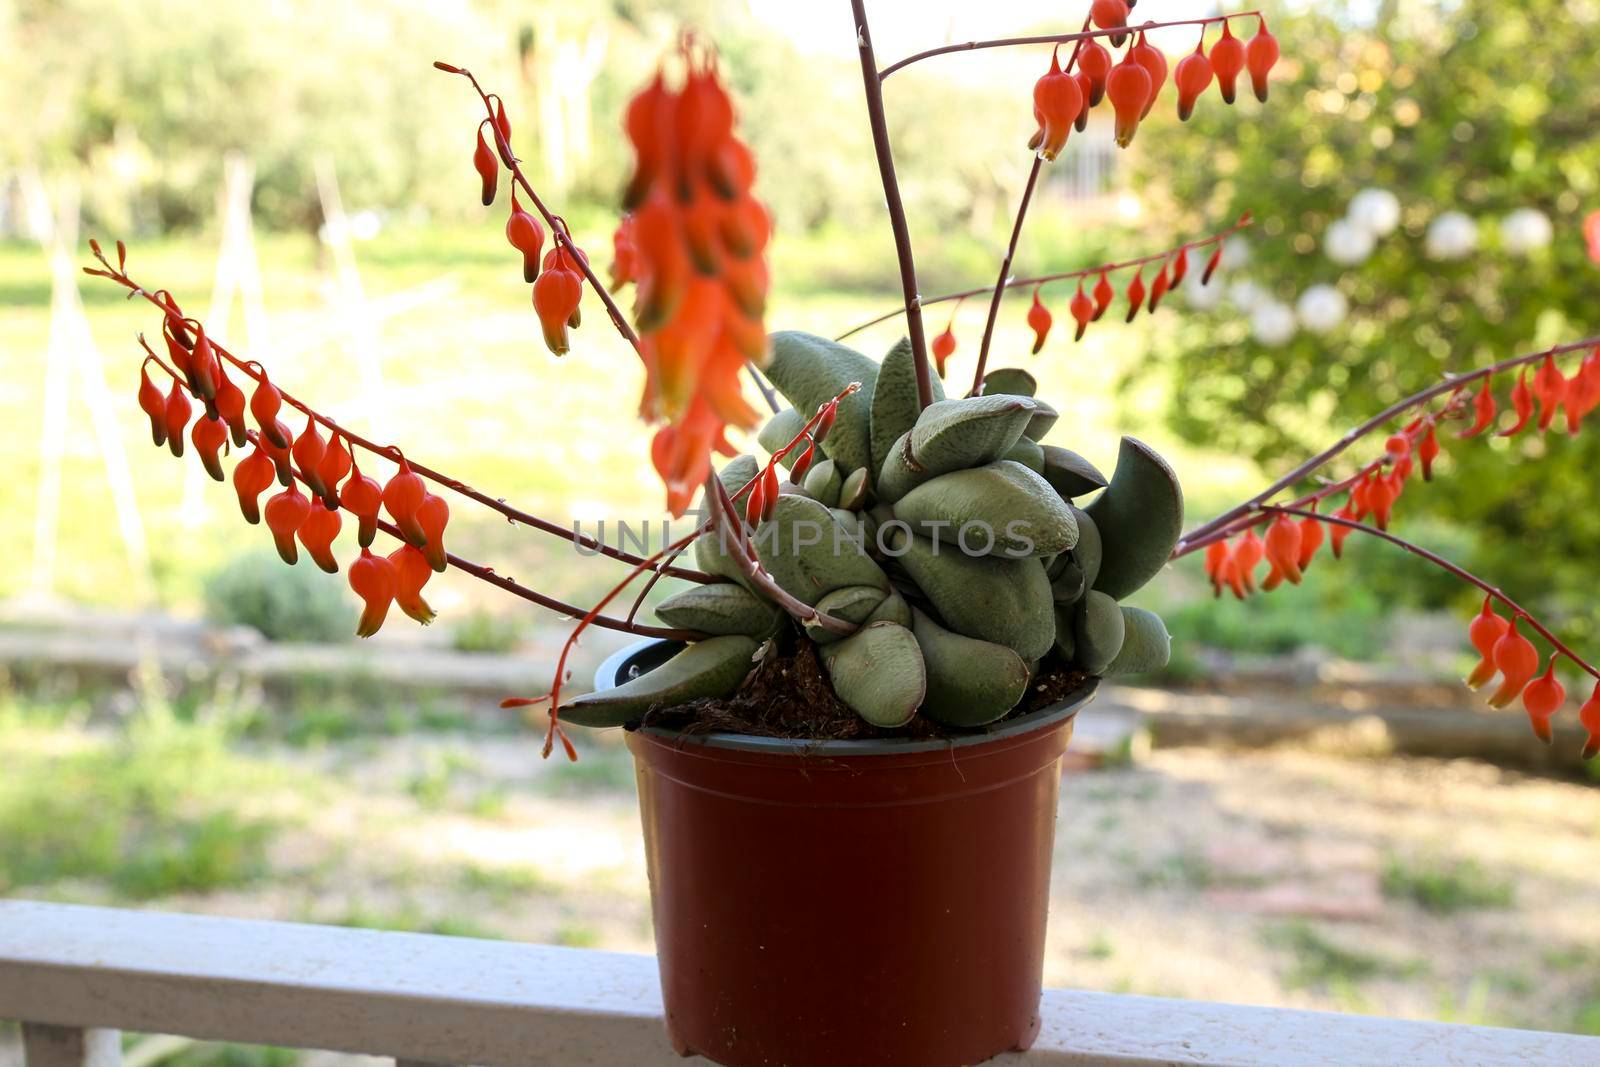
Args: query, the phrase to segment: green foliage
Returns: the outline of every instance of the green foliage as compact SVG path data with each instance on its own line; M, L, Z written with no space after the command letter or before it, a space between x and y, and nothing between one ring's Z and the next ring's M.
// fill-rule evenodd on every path
M237 798L263 779L264 770L228 752L222 732L212 726L177 723L160 712L145 712L120 735L69 746L49 743L53 734L14 708L0 710L0 746L6 753L6 771L0 785L0 892L73 880L103 883L127 899L149 899L180 893L203 893L247 884L263 875L275 825L271 820L240 809Z
M206 616L215 623L251 626L271 640L313 643L349 640L352 634L353 610L343 582L307 566L286 567L274 552L250 551L225 563L204 585Z
M1269 946L1284 949L1290 953L1292 964L1284 980L1292 989L1325 986L1336 989L1379 977L1412 974L1423 968L1419 961L1397 961L1375 954L1348 947L1329 937L1313 924L1301 920L1273 925L1265 930L1262 939Z
M1515 899L1514 885L1509 879L1488 870L1474 860L1457 862L1435 859L1414 859L1399 855L1389 855L1385 861L1382 874L1382 887L1386 896L1409 901L1433 914L1452 914L1463 910L1511 907Z
M506 653L515 650L522 641L525 629L523 621L517 618L500 615L480 609L467 613L450 628L450 643L453 650L465 652Z
M1250 264L1239 273L1285 303L1315 282L1335 282L1352 304L1347 323L1322 337L1304 331L1279 348L1250 341L1244 315L1229 306L1191 319L1150 352L1150 363L1169 369L1174 386L1169 423L1188 440L1233 449L1280 469L1327 443L1341 430L1442 375L1600 330L1600 306L1592 299L1597 269L1586 258L1580 223L1600 193L1600 142L1593 135L1600 22L1556 0L1508 6L1485 0L1455 4L1383 3L1375 25L1349 25L1344 7L1300 5L1272 21L1285 55L1268 104L1225 107L1208 98L1190 124L1154 123L1142 138L1146 171L1188 210L1173 217L1175 231L1186 233L1254 211ZM1600 539L1600 512L1570 503L1591 496L1600 438L1591 431L1572 441L1558 434L1458 443L1447 433L1442 478L1401 505L1407 514L1426 509L1482 534L1469 560L1538 610L1582 615L1577 631L1595 626L1596 609L1587 591L1592 546ZM1401 224L1360 267L1340 268L1320 251L1328 227L1368 185L1393 190L1403 205ZM1422 236L1430 220L1446 210L1463 210L1480 224L1480 251L1463 260L1441 264L1424 256ZM1522 257L1500 246L1497 220L1521 207L1538 207L1554 221L1555 240L1548 248Z

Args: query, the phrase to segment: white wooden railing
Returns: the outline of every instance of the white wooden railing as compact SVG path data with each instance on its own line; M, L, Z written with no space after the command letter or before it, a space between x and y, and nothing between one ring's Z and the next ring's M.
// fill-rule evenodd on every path
M0 900L0 1020L22 1021L27 1067L118 1067L121 1031L390 1056L402 1067L430 1064L666 1067L683 1064L664 1040L655 960L643 956L438 936ZM1413 1067L1600 1064L1600 1038L1072 991L1046 992L1041 1036L1032 1051L991 1061L999 1067L1056 1067L1060 1065L1372 1065Z

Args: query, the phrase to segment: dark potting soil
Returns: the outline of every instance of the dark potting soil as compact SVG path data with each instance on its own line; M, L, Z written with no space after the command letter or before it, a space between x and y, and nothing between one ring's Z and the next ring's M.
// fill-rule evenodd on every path
M836 696L825 674L814 644L786 633L776 641L738 691L725 698L704 698L673 706L652 708L639 724L691 733L725 732L803 740L859 740L891 738L926 740L949 739L990 730L995 724L974 730L948 727L920 714L904 726L887 730L867 723ZM1042 663L1022 701L999 723L1051 705L1080 688L1090 675L1061 661L1053 651Z

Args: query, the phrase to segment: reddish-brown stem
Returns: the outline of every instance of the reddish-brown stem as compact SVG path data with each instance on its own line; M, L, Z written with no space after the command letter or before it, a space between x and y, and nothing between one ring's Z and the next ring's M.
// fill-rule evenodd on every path
M1007 248L1001 263L998 276L990 302L985 325L980 344L973 382L969 395L975 395L980 391L1000 305L1017 248L1028 209L1045 160L1042 154L1036 152L1018 207ZM1070 74L1077 61L1084 41L1081 37L1074 45L1072 53L1062 69ZM1086 16L1081 30L1087 31L1091 24L1090 17Z
M610 546L596 538L578 533L489 496L456 479L407 458L410 468L421 476L462 495L510 519L615 560L637 566L645 562L644 558ZM311 418L332 432L342 436L351 444L393 461L400 459L400 450L394 446L380 445L346 428L332 419L318 412L289 393L279 389L283 402ZM212 339L213 350L257 383L267 381L267 376L258 364L241 359ZM171 313L160 300L120 270L113 270L107 276L165 312ZM673 567L666 570L670 576L704 584L716 580L713 576L694 569Z
M521 585L512 579L498 574L491 568L446 551L449 565L504 590L554 612L573 617L584 615L584 610ZM680 640L697 640L706 635L696 631L635 624L631 613L626 621L598 615L592 620L595 625L641 636ZM152 350L140 334L139 341L148 353L145 362L153 362L172 378L182 389L188 389L182 375ZM380 517L376 522L377 527L398 540L404 540L398 528ZM290 473L309 488L310 484L301 471L291 466ZM259 448L259 432L247 429L247 438ZM695 534L681 542L686 545Z
M1524 621L1541 636L1559 653L1593 677L1600 679L1600 671L1576 653L1533 616L1499 588L1443 557L1392 533L1356 520L1321 514L1302 508L1259 504L1258 510L1268 516L1283 515L1312 518L1379 538L1427 561L1458 578L1476 587L1508 608L1515 617Z
M1235 18L1258 17L1260 12L1252 10L1200 18L1160 22L1147 22L1143 25L1081 31L1072 33L971 41L943 46L923 51L902 59L883 69L879 74L879 79L885 79L895 72L916 62L947 53L1004 47L1051 43L1071 43L1107 36L1114 36L1173 27L1222 23Z
M916 277L914 257L906 215L896 175L885 115L880 76L878 72L863 0L852 0L866 103L875 152L894 238L902 284L904 308L917 385L919 408L925 408L933 402L932 378Z
M781 406L775 391L762 375L754 363L747 360L746 367L750 377L763 397L772 413L776 414L780 412Z
M1600 337L1589 338L1506 359L1466 373L1447 376L1444 380L1392 404L1345 434L1333 445L1307 460L1254 496L1184 535L1173 550L1174 559L1218 539L1212 535L1254 511L1267 500L1312 474L1360 440L1393 419L1440 396L1463 388L1471 383L1517 367L1537 362L1548 356L1558 356L1600 345Z
M534 189L520 167L518 159L495 121L495 110L490 98L469 69L436 63L438 69L465 77L470 82L482 101L488 115L488 126L494 133L502 162L509 161L508 168L514 181L520 185L551 229L556 240L578 248L564 220L552 213ZM605 307L608 315L617 331L636 351L640 351L640 339L619 308L614 299L592 270L585 256L576 254L570 258L577 261L579 269Z
M1011 278L1003 282L1003 289L1008 290L1065 280L1095 276L1103 271L1111 272L1134 266L1168 259L1179 252L1211 245L1253 224L1253 220L1248 215L1238 223L1213 235L1156 253L1128 260L1085 268L1022 278ZM923 306L991 293L992 287L984 286L923 299ZM840 341L869 328L887 321L903 313L903 308L897 308L855 326L834 338Z

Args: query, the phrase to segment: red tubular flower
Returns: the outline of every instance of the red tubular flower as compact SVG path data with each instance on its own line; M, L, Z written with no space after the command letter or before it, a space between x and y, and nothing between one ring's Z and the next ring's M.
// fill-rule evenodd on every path
M1549 429L1560 406L1566 401L1569 383L1555 362L1553 355L1547 355L1534 377L1532 391L1539 401L1540 409L1538 427L1541 432Z
M1034 356L1042 350L1053 321L1052 315L1040 300L1040 287L1036 286L1033 295L1033 301L1027 315L1027 323L1036 335L1031 351Z
M1170 283L1170 287L1174 289L1181 285L1186 276L1188 268L1188 248L1184 247L1179 249L1174 258L1172 264Z
M1178 113L1180 120L1187 121L1192 114L1195 103L1212 82L1213 70L1211 61L1204 52L1203 29L1202 36L1194 51L1179 61L1174 74L1174 83L1178 91Z
M1391 463L1397 463L1411 455L1412 448L1409 436L1403 433L1396 433L1387 438L1385 448L1386 456Z
M1146 290L1141 266L1129 284L1126 293L1128 307L1125 322L1131 323L1143 306Z
M308 507L305 515L296 532L299 540L318 567L328 573L337 573L339 568L332 552L332 544L341 529L342 521L338 511L327 507L322 502L313 502Z
M228 437L226 424L217 418L204 415L195 421L191 434L191 440L201 458L203 465L207 472L214 480L225 481L226 477L221 460L221 450L227 441Z
M398 470L385 485L382 494L383 504L406 541L419 547L426 543L426 535L418 521L417 511L428 493L423 479L412 471L407 462L402 457Z
M504 102L497 94L492 97L495 102L494 123L499 135L496 145L505 164L509 168L512 164L509 149L512 128L504 106Z
M370 546L375 538L378 514L383 501L383 489L375 479L362 474L352 458L350 477L340 489L339 504L358 518L358 544L364 548Z
M761 489L764 500L760 515L763 521L772 518L780 495L780 483L774 465L768 464L761 476Z
M1240 578L1246 590L1253 592L1255 588L1255 571L1265 555L1265 547L1252 526L1241 539L1233 554Z
M1497 672L1494 657L1494 649L1497 643L1506 634L1511 624L1495 612L1492 598L1486 595L1480 613L1474 617L1469 627L1469 640L1480 656L1480 661L1467 676L1466 685L1476 691L1489 681Z
M1278 60L1280 53L1278 42L1268 30L1264 16L1260 18L1258 31L1246 45L1246 64L1250 74L1255 95L1262 103L1268 100L1268 77L1269 73Z
M169 359L187 382L191 376L190 351L193 341L188 335L181 318L172 315L163 320L163 337L167 347Z
M1208 260L1201 275L1201 285L1208 285L1212 279L1220 265L1224 248L1220 240Z
M684 45L684 84L674 92L659 74L630 104L624 124L635 153L635 167L625 195L625 207L633 212L630 238L637 253L635 319L647 373L641 412L646 419L667 422L652 442L651 457L667 486L669 507L680 515L710 470L710 451L724 441L727 424L749 429L761 419L741 394L741 373L747 359L760 366L766 359L764 311L769 280L763 255L770 233L770 217L750 193L756 172L753 157L735 133L734 110L711 59Z
M1134 57L1134 50L1130 49L1122 62L1116 65L1108 75L1106 93L1113 106L1115 114L1114 132L1116 143L1125 149L1131 143L1151 94L1150 73Z
M518 200L513 185L510 212L506 223L505 232L508 242L522 254L524 280L530 284L537 280L545 236L544 226L535 216L523 209Z
M260 523L261 518L258 501L260 494L272 484L274 479L274 463L258 444L249 455L239 462L234 469L232 478L243 517L252 525Z
M1106 271L1102 270L1098 281L1093 291L1094 307L1092 321L1098 321L1108 309L1115 295L1114 290L1110 282ZM1081 338L1081 329L1079 334Z
M1276 571L1293 584L1299 584L1302 579L1300 560L1302 545L1302 536L1299 524L1287 515L1281 514L1269 525L1265 540L1265 555Z
M1462 438L1468 438L1476 436L1492 425L1497 414L1497 407L1490 381L1486 377L1474 401L1474 420L1468 428L1460 432L1458 436Z
M295 440L290 450L291 455L301 474L313 494L325 498L331 494L319 475L319 468L325 456L326 443L318 429L315 419L308 415L305 428Z
M210 402L214 397L220 371L216 354L213 346L206 336L202 325L196 324L196 336L194 346L189 355L189 384L197 396Z
M1513 619L1507 631L1495 644L1493 650L1494 664L1502 676L1501 685L1489 699L1489 704L1497 709L1506 707L1516 698L1537 672L1539 657L1534 645L1519 633L1516 624L1517 620Z
M294 478L289 447L276 447L265 432L257 436L257 445L274 464L279 482L286 487L292 485ZM282 421L275 421L274 426L280 436L292 445L293 439L292 433Z
M496 194L499 169L495 155L490 149L484 134L484 124L480 123L477 134L477 141L472 163L480 178L482 204L486 207L492 205Z
M1089 90L1087 101L1089 107L1098 106L1105 93L1107 79L1111 71L1113 62L1110 52L1094 38L1082 42L1076 64L1078 72L1087 79Z
M936 371L940 378L944 378L946 374L946 365L948 358L955 352L957 345L957 341L953 331L953 315L951 320L944 331L936 337L931 344L931 351L935 359Z
M449 519L449 508L447 502L441 497L427 492L416 509L416 522L427 540L420 548L433 571L442 573L447 569L448 561L443 539L444 531Z
M1600 682L1597 682L1591 696L1581 707L1578 714L1579 722L1588 734L1582 755L1585 760L1590 760L1600 753Z
M744 513L746 523L753 527L759 524L764 515L765 505L766 479L759 475L754 480L749 494L746 500Z
M1244 68L1246 59L1246 45L1231 34L1231 24L1225 21L1223 35L1212 47L1210 58L1223 100L1230 105L1235 101L1237 78Z
M1149 44L1145 33L1141 31L1138 42L1128 53L1128 57L1144 67L1150 77L1150 84L1140 115L1141 120L1149 115L1164 88L1168 73L1168 63L1164 53L1159 49Z
M641 267L634 232L634 219L631 213L625 213L621 217L613 234L613 258L610 281L612 289L617 289L627 284L639 281Z
M1070 311L1076 323L1075 341L1081 341L1090 322L1099 316L1094 302L1084 291L1081 277L1076 292L1070 304Z
M533 305L540 320L545 342L552 353L559 356L571 350L568 329L573 315L579 311L583 288L582 276L576 272L559 269L546 269L535 280L532 295Z
M1330 546L1336 560L1342 558L1342 549L1344 541L1352 531L1352 527L1334 522L1331 526L1330 537ZM1359 521L1353 508L1347 503L1333 513L1333 517L1349 521Z
M1101 29L1118 29L1126 26L1131 6L1126 0L1094 0L1090 9L1090 19L1094 26ZM1120 47L1126 35L1117 34L1110 37L1114 46Z
M217 366L217 383L213 399L213 405L218 415L226 424L231 433L233 444L237 447L242 447L249 441L245 419L246 399L242 391L227 375L223 364L219 362Z
M395 565L387 558L375 555L367 548L362 548L360 556L349 568L348 580L351 588L365 603L356 631L358 636L365 638L378 632L399 589Z
M1092 80L1080 70L1073 75L1078 85L1081 102L1079 110L1074 123L1074 128L1079 132L1084 131L1087 127L1092 108L1091 97L1093 90Z
M1526 373L1525 369L1519 373L1519 378L1511 393L1512 404L1517 418L1514 424L1497 434L1501 437L1510 437L1519 433L1526 427L1533 413L1534 404L1531 392L1526 381Z
M311 501L300 492L297 485L292 484L268 499L264 511L265 522L272 533L277 551L285 563L292 565L298 561L296 534L311 508Z
M151 434L154 445L160 447L166 443L166 414L167 402L166 397L148 376L147 362L141 366L140 377L140 384L137 396L139 405L150 420Z
M1299 524L1301 540L1297 563L1302 572L1310 565L1325 539L1323 524L1318 518L1304 517Z
M1433 465L1440 452L1440 446L1437 439L1435 425L1430 417L1423 437L1417 448L1417 454L1421 464L1424 481L1431 481L1432 477Z
M436 613L422 596L422 590L431 577L433 571L422 552L413 545L403 544L387 557L395 572L396 582L395 601L406 615L422 625L428 625L436 617Z
M1169 290L1170 282L1167 263L1164 261L1157 275L1151 284L1149 297L1147 302L1148 310L1152 313L1156 311L1161 301Z
M1050 68L1035 84L1033 94L1035 113L1040 119L1043 135L1038 151L1047 162L1055 160L1065 145L1081 110L1083 102L1080 88L1075 78L1062 70L1059 63L1059 46L1052 56Z
M1552 653L1546 672L1526 686L1522 695L1524 707L1529 717L1533 731L1540 740L1549 745L1553 740L1550 719L1565 701L1566 689L1553 673L1557 656Z
M815 451L814 442L808 439L804 447L790 469L790 481L796 484L800 484L809 470L814 459Z
M167 443L173 455L180 458L184 455L184 432L192 413L192 406L186 391L175 379L164 404L164 422Z
M1225 568L1230 556L1228 545L1224 540L1213 541L1207 548L1205 559L1205 571L1212 584L1215 597L1221 598L1226 580Z
M1387 530L1392 514L1392 509L1399 496L1399 484L1394 480L1383 477L1374 472L1369 481L1367 503L1380 530Z
M281 393L274 387L263 373L250 399L250 410L262 432L268 437L272 444L279 448L288 448L292 439L277 418L282 402Z
M838 404L838 400L831 400L820 408L819 417L813 431L814 440L819 443L825 440L836 422Z
M352 456L338 435L333 435L324 452L323 457L317 468L317 474L325 490L320 494L327 507L334 508L339 506L339 484L353 466Z

